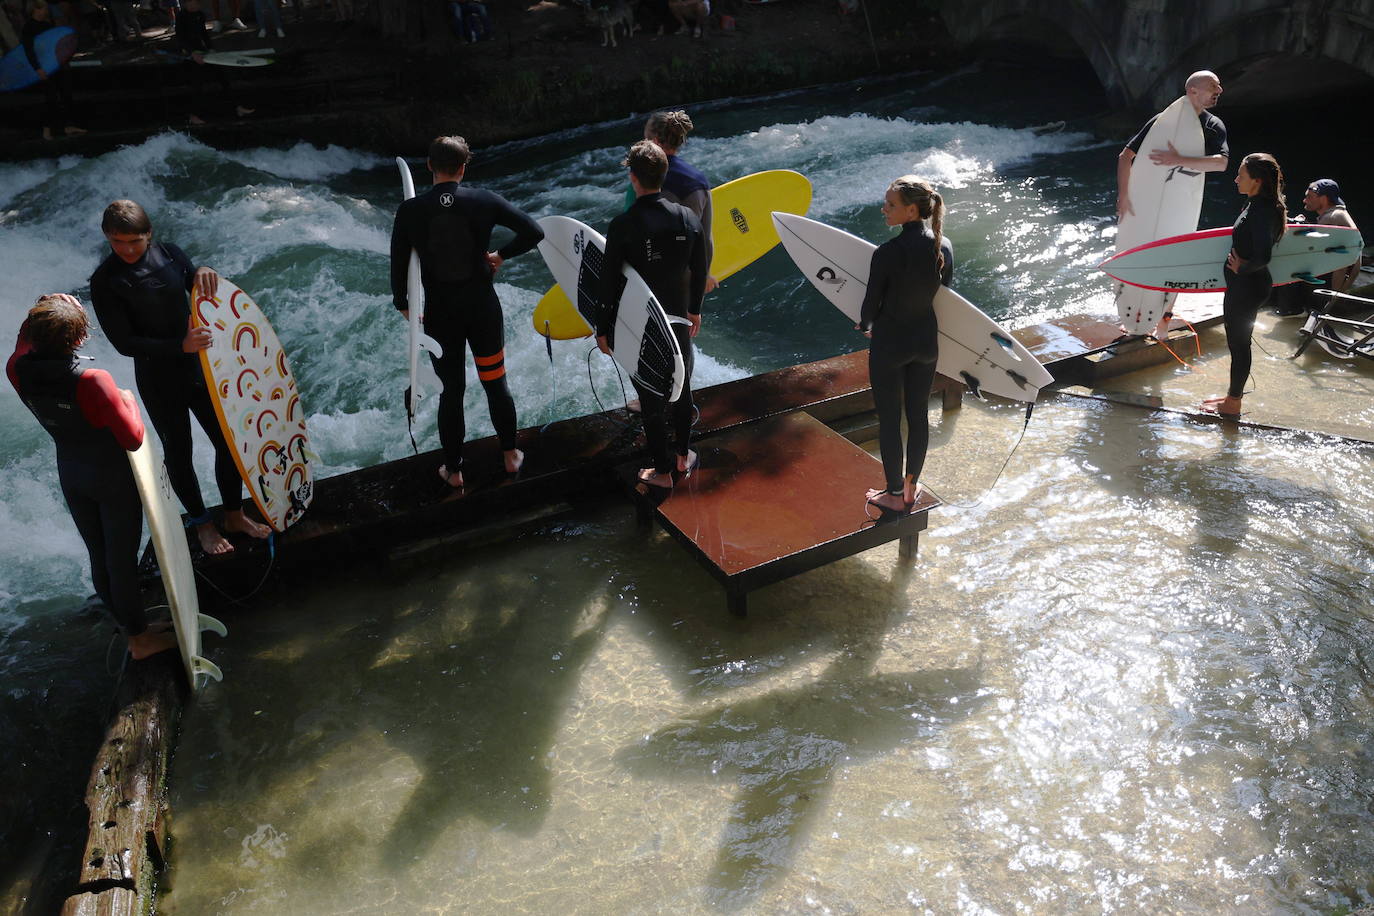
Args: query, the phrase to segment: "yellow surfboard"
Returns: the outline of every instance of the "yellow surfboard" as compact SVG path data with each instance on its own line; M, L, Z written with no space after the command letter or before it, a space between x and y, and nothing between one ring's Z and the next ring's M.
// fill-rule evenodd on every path
M812 185L804 175L790 170L770 170L745 176L712 189L712 236L714 251L710 272L718 280L723 280L749 265L780 242L771 217L772 210L804 216L812 199ZM537 333L559 340L584 338L592 335L593 331L561 288L556 285L541 298L534 311L533 325Z

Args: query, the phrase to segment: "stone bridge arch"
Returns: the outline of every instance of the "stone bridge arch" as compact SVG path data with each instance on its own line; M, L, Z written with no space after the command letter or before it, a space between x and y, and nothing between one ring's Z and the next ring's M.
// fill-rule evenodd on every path
M1156 110L1177 97L1188 74L1203 67L1218 71L1231 95L1227 102L1253 105L1337 88L1374 84L1374 0L1219 0L1201 3L1189 0L989 0L973 5L963 0L942 0L941 13L952 36L962 45L1006 41L1060 51L1070 41L1089 62L1114 105Z

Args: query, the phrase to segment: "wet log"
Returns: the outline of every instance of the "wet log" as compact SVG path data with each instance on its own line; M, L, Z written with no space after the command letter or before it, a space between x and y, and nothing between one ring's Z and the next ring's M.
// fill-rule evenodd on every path
M62 916L93 916L97 914L136 914L150 911L157 876L166 863L166 774L187 685L176 652L165 652L141 662L129 662L117 692L116 709L92 768L85 801L88 812L88 834L76 890L63 905Z

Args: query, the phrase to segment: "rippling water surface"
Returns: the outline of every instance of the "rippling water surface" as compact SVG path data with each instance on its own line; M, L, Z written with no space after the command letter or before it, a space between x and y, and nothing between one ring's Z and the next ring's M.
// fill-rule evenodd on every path
M1369 601L1374 506L1367 449L1320 438L1223 430L1064 397L1042 404L998 486L984 497L1020 428L1020 411L974 404L942 418L926 477L958 506L937 511L909 572L883 548L756 593L747 624L728 619L717 586L668 538L642 536L619 504L569 517L504 546L463 552L419 572L338 572L273 590L210 648L227 677L188 709L174 773L176 860L166 912L960 912L1324 912L1371 897ZM176 134L103 156L0 166L0 316L11 331L38 293L83 288L101 253L99 210L116 195L143 201L161 234L256 293L291 353L326 474L406 455L401 329L387 296L387 238L399 188L388 159L339 148L219 152ZM817 187L811 215L878 241L885 235L876 204L891 177L915 170L945 189L961 292L1010 325L1111 306L1107 286L1090 269L1112 245L1114 142L1074 128L1097 104L1043 83L973 69L947 78L828 90L693 111L700 128L683 153L717 182L769 167L803 170ZM0 765L17 792L0 802L6 852L28 860L0 874L0 903L16 906L82 781L111 682L102 656L108 626L72 611L89 589L82 550L60 501L47 438L5 388L0 449L0 730ZM696 376L702 385L853 349L861 343L776 250L709 299ZM603 227L620 206L622 149L640 130L638 120L478 153L470 178L537 214L568 213ZM613 373L580 343L557 344L551 364L527 317L550 280L537 256L513 259L500 274L512 383L524 426L588 412L621 396ZM1228 185L1214 179L1203 222L1228 222L1235 209ZM133 370L98 335L87 350L129 387ZM478 385L470 385L470 434L490 432ZM1067 116L1066 130L1040 135L1031 126Z

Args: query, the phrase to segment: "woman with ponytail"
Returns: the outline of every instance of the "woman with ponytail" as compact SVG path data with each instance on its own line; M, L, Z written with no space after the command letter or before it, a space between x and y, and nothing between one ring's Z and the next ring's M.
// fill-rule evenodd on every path
M1248 199L1233 227L1233 244L1224 269L1227 286L1223 305L1224 323L1231 360L1227 395L1204 399L1201 409L1227 417L1239 417L1244 387L1250 374L1252 360L1251 339L1256 315L1269 296L1273 283L1268 267L1274 246L1284 233L1287 215L1282 171L1274 157L1266 153L1252 153L1242 160L1235 181L1238 191Z
M867 501L887 512L906 512L912 507L929 442L927 406L934 377L938 351L938 330L932 301L941 284L945 258L940 250L945 209L940 194L927 182L909 174L894 181L886 192L882 209L888 227L901 227L901 232L874 251L858 329L871 339L869 359L870 382L879 419L880 450L886 481L884 488L868 490ZM903 449L901 421L905 414L908 428L907 441Z

